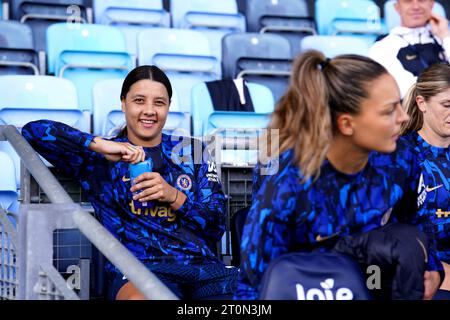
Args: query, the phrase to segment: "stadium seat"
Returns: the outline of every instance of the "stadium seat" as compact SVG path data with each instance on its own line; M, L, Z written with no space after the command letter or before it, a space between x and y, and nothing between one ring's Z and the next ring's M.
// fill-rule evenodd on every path
M246 15L247 19L248 29L251 32L272 33L276 33L283 36L289 40L291 47L293 56L298 55L300 48L300 43L301 39L308 35L312 35L316 34L315 22L313 18L309 16L308 0L280 0L276 1L270 0L247 0L247 10Z
M101 135L105 136L110 134L115 128L119 127L125 123L125 118L124 114L121 110L121 104L119 96L121 91L123 80L119 79L110 79L97 82L93 88L93 121L94 127L92 132L96 135ZM186 130L187 134L190 135L190 116L180 111L179 108L178 96L175 90L173 92L169 113L164 130L165 133L170 133L179 128Z
M34 36L36 49L39 51L46 51L46 31L49 25L58 22L78 23L80 22L84 23L89 22L88 19L87 9L89 0L11 0L11 12L12 19L28 24L32 29Z
M373 43L378 36L386 32L381 20L379 7L372 0L317 0L315 4L316 22L318 31L320 35L350 35L348 34L358 35L370 44Z
M14 163L12 159L6 152L0 151L0 166L3 170L0 170L0 207L6 211L18 214L19 205L18 200L18 196L16 184L16 172Z
M341 54L357 54L361 55L368 56L369 48L367 42L357 37L347 36L306 36L301 42L301 51L303 52L310 49L314 49L323 52L327 57L331 58Z
M31 121L44 118L63 122L67 124L84 130L89 131L89 125L85 121L83 113L78 107L77 95L75 86L68 80L50 76L38 76L10 75L8 76L0 76L0 124L11 124L20 128L28 122Z
M384 17L386 25L389 31L395 27L400 26L401 21L399 15L395 9L394 4L395 6L396 0L389 0L385 2L384 7L384 11L385 15ZM433 9L433 12L442 16L446 17L446 13L444 8L442 4L436 1L435 1Z
M93 5L95 23L100 24L117 26L125 35L127 46L127 50L132 56L137 56L137 36L139 32L148 27L170 27L170 14L164 10L162 0L135 0L131 1L115 0L94 0Z
M200 31L180 29L158 28L152 28L141 32L138 37L138 65L156 65L165 71L171 81L173 87L177 90L179 97L180 111L191 113L190 100L191 90L193 86L200 82L211 81L220 78L220 64L215 57L211 55L210 45L207 38Z
M246 83L254 106L255 112L214 111L213 103L207 87L205 83L199 83L191 91L192 106L193 132L194 136L202 136L210 134L213 130L224 128L238 129L239 128L265 128L268 123L267 115L273 112L275 103L272 93L268 87L253 83Z
M171 6L172 24L174 28L179 28L196 29L200 31L209 39L211 47L211 52L220 62L221 58L221 41L224 35L234 32L246 32L246 24L245 17L238 12L236 0L222 0L218 1L202 0L171 0Z
M289 253L280 256L271 262L264 273L261 285L260 296L260 300L371 300L372 296L367 288L365 278L358 264L346 255L330 252L318 252L303 252Z
M78 101L75 87L69 80L48 76L10 76L0 76L0 125L8 124L13 125L19 128L23 127L27 122L40 119L48 119L62 122L84 131L89 131L90 127L90 116L83 113L78 107ZM16 171L16 181L18 187L20 183L20 162L18 156L8 142L0 142L0 149L8 153L14 160Z
M47 31L47 58L48 72L57 76L69 79L75 84L78 93L79 107L83 110L91 111L92 105L92 88L95 83L100 80L114 78L118 78L123 79L126 75L135 65L134 61L126 51L125 38L120 30L111 26L86 24L75 26L61 23L51 25Z
M39 73L38 64L38 55L34 48L32 32L29 26L20 23L16 21L0 21L0 75L11 74L31 74L38 75Z
M270 88L276 102L283 95L287 87L289 78L291 71L291 64L292 60L290 44L288 40L277 34L243 33L239 34L232 34L226 35L223 40L222 78L235 78L242 77L249 82L262 84Z
M250 95L254 106L255 112L219 111L215 111L213 105L208 89L205 83L201 83L192 88L192 106L193 132L194 136L218 135L228 138L235 138L243 137L256 138L259 133L259 129L267 128L270 113L274 111L274 101L272 93L270 89L259 84L247 83ZM246 164L256 162L257 150L250 148L243 150L239 147L231 149L224 149L221 153L221 163Z

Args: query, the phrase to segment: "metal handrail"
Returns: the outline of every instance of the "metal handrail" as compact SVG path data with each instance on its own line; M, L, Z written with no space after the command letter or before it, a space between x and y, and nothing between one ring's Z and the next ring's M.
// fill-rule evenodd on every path
M74 212L73 220L82 233L98 248L100 252L124 274L146 298L153 300L179 300L174 293L166 286L152 273L127 249L88 212L81 209ZM68 203L73 204L74 202L60 184L43 162L34 150L18 131L17 128L11 125L2 125L0 128L0 140L8 140L12 146L20 157L22 162L44 191L52 203Z

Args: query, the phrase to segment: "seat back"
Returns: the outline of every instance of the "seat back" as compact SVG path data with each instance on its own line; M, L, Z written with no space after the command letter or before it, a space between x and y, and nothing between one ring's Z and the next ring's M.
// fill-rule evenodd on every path
M357 263L347 256L336 253L328 252L313 252L309 253L301 252L284 254L271 262L264 273L261 285L260 299L265 300L369 300L372 298L361 270Z
M389 0L384 3L384 18L386 25L387 29L390 30L394 28L395 27L400 26L401 22L401 20L400 16L396 10L395 11L395 6L396 0ZM442 4L436 1L434 3L433 9L432 11L437 14L441 16L446 17L446 13L444 8Z
M42 119L47 119L62 122L84 131L90 131L90 117L86 118L84 113L78 107L78 102L76 88L69 80L48 76L29 76L20 75L16 76L0 76L0 124L10 124L20 128L30 121ZM8 153L14 159L16 174L16 183L18 187L20 183L20 160L17 154L8 142L0 142L0 149Z
M80 12L80 14L85 14L85 9L89 6L89 2L86 0L15 0L11 2L11 7L12 19L24 22L30 19L46 19L42 16L53 16L53 19L57 19L57 17L61 17L60 21L65 19L62 17L69 16L68 7L73 6L77 6L84 12Z
M377 35L385 33L381 23L380 9L373 1L369 0L317 0L315 3L315 11L317 28L320 35L330 35L356 33L360 34L364 34L375 39Z
M277 0L279 1L265 0L260 1L254 0L248 0L247 3L248 10L247 15L247 19L249 30L253 32L274 33L282 36L290 42L293 57L297 55L300 51L300 42L305 36L317 34L316 30L314 18L310 15L310 11L308 1L304 0Z
M279 35L273 34L247 33L243 34L236 33L227 35L223 38L222 78L231 78L242 77L249 82L262 84L270 88L276 102L281 97L287 87L291 70L292 56L289 41Z
M193 88L191 94L193 129L194 136L201 136L209 134L215 129L228 128L238 129L239 128L265 128L267 124L267 115L274 111L274 99L272 93L269 88L255 83L247 83L247 87L249 91L253 104L255 112L233 112L215 111L212 100L207 87L205 83L200 83Z
M82 112L78 107L78 101L75 86L69 80L48 76L27 76L20 75L16 76L0 76L0 124L8 124L13 125L19 128L23 127L27 122L44 118L57 121L63 122L79 129L89 131L89 123L86 123Z
M181 0L171 0L171 13L173 18L172 22L174 28L184 28L200 30L209 40L211 48L211 54L216 57L219 62L221 59L221 43L223 36L230 33L237 32L246 32L246 23L245 18L238 10L237 5L235 0L223 0L219 1L199 0L193 0L189 1Z
M38 58L37 53L34 48L33 35L29 26L20 23L16 21L0 21L0 75L11 74L39 74L38 65Z
M265 27L272 26L299 27L304 26L303 21L311 19L309 12L308 1L302 0L280 0L276 1L270 0L247 0L246 18L247 18L248 31L253 32L258 32Z
M180 99L180 111L191 113L190 101L190 93L193 86L200 82L211 81L219 78L220 65L215 57L211 55L210 45L207 38L199 31L183 29L153 28L141 32L138 37L138 61L139 65L156 65L165 71L171 81L172 85L178 92Z
M200 83L193 88L192 93L192 104L193 132L194 136L219 135L223 138L232 139L242 139L257 138L260 134L261 129L266 128L269 122L270 113L274 110L274 101L272 93L270 89L261 85L252 83L247 84L253 104L255 112L219 111L215 111L213 105L211 97L205 83ZM220 159L220 163L229 163L246 165L256 163L257 153L257 146L237 146L234 148L225 148L221 150Z
M109 26L89 24L73 26L65 23L52 24L47 31L48 42L47 45L47 55L48 73L58 75L66 62L63 59L63 54L69 52L80 53L79 58L83 60L82 63L85 63L91 57L80 55L84 52L89 53L124 53L126 50L124 37L120 30L114 27ZM67 61L74 56L66 57ZM97 62L102 64L102 61Z
M308 36L303 38L301 42L301 51L303 52L312 49L317 50L323 52L326 57L332 58L338 55L345 54L356 54L366 56L368 56L369 50L369 46L367 42L357 37L347 36Z
M11 7L12 19L28 24L31 28L33 32L35 41L35 47L37 51L46 51L46 31L49 26L55 23L62 22L70 22L68 23L78 22L87 23L87 9L90 5L88 0L14 0Z
M95 21L97 24L112 25L116 26L124 33L126 40L128 53L135 57L137 54L137 37L139 32L149 27L170 27L170 16L168 12L164 10L162 0L135 0L125 2L121 0L96 0L93 7L94 11Z
M235 30L245 31L245 20L241 14L239 14L236 0L223 0L219 1L197 0L192 0L188 1L184 0L171 0L170 4L171 8L172 24L174 28L181 28L204 27L223 28Z
M92 107L92 87L96 82L104 79L117 78L123 79L134 66L134 61L126 51L125 38L119 29L111 26L86 24L75 27L67 24L54 24L48 28L47 33L48 40L47 44L48 64L48 68L49 72L61 77L67 78L73 82L77 88L79 104L81 109L90 111Z

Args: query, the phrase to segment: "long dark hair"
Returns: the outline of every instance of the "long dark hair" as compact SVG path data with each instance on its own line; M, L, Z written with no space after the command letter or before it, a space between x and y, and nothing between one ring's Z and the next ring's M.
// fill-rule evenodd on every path
M279 144L267 151L270 156L276 156L293 147L295 154L295 161L299 166L305 179L313 176L317 178L320 174L320 168L326 156L332 137L337 132L336 120L338 115L344 113L359 114L361 102L369 96L370 84L382 75L387 74L386 68L373 60L363 56L353 55L340 55L330 60L325 57L322 52L311 50L297 57L293 67L289 88L279 102L272 117L269 129L279 129Z
M158 82L162 84L166 88L170 101L173 93L171 84L169 79L163 71L157 67L153 65L143 65L136 68L129 72L124 80L120 96L121 101L125 99L128 92L133 84L141 80L150 80ZM118 137L122 137L127 135L127 126L120 130Z

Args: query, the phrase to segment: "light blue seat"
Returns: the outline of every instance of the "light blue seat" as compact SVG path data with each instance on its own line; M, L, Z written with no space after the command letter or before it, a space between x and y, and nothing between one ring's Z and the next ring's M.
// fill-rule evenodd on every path
M21 128L25 124L30 121L44 118L63 122L82 130L89 131L90 127L83 113L78 107L78 102L76 89L74 85L71 81L51 76L45 76L8 75L4 76L0 76L0 124L11 124Z
M172 20L172 24L174 28L183 28L200 30L209 40L211 45L211 52L220 62L221 58L221 41L224 35L235 32L246 32L246 22L245 18L238 10L236 0L222 0L218 1L204 0L170 0Z
M247 83L250 95L254 106L255 112L247 112L215 111L212 100L207 87L205 83L200 83L193 88L191 96L192 104L193 134L198 137L217 134L227 138L240 137L255 137L259 134L258 129L266 128L269 122L269 116L273 112L275 103L273 95L270 89L262 85L254 83ZM255 163L257 150L249 148L243 151L242 149L222 150L221 157L221 162L225 163L242 164Z
M25 23L31 27L35 41L35 47L37 51L46 51L46 33L48 26L54 23L61 23L61 22L69 24L76 22L85 23L89 22L88 10L91 0L16 0L12 1L9 1L10 5L11 19Z
M23 127L27 122L40 119L48 119L62 122L84 131L90 131L90 115L81 111L78 107L78 102L76 89L73 83L68 80L50 76L30 76L18 75L16 76L9 75L5 76L0 76L0 125L8 124L13 125L19 128ZM18 156L8 142L0 142L0 149L10 154L15 163L17 184L19 186L20 170L20 162Z
M123 80L119 79L110 79L97 82L93 88L93 122L94 126L93 131L95 135L101 135L105 136L110 134L116 128L122 126L125 122L125 118L124 114L121 110L121 102L119 96L121 91ZM170 133L180 128L187 131L185 132L190 136L190 115L183 113L179 109L178 95L174 89L172 96L171 104L167 120L163 132Z
M127 46L127 50L132 56L137 56L137 36L139 32L148 27L170 27L170 14L164 10L162 0L135 0L131 1L115 0L94 0L93 5L94 15L96 24L113 25L119 28L125 35Z
M380 11L379 7L372 0L317 0L315 3L315 11L317 28L320 35L344 35L353 34L358 35L370 44L373 43L378 36L385 33L386 31L381 22Z
M367 56L370 48L367 42L357 37L349 36L306 36L301 42L301 51L303 52L308 50L313 49L323 52L327 57L332 58L338 55L343 54L357 54Z
M401 22L400 16L395 9L394 4L395 6L396 0L389 0L385 2L384 7L384 17L387 28L389 30L393 29L395 27L400 26ZM446 13L444 8L443 5L436 1L435 0L433 8L433 12L439 15L446 17Z
M18 209L19 207L15 173L16 172L13 160L6 152L0 151L0 168L1 166L0 175L0 207L6 211L18 214Z
M91 94L93 85L100 80L112 78L124 78L129 71L133 68L135 64L132 58L126 51L125 38L121 31L117 28L110 26L84 24L72 25L63 23L59 23L50 26L47 31L47 50L48 72L57 76L69 79L74 83L77 89L80 108L84 110L91 110L92 98Z
M179 95L180 111L186 112L190 113L191 108L190 103L190 93L193 86L200 82L211 81L219 78L220 63L211 53L210 45L207 38L199 31L183 29L153 28L141 32L138 37L138 65L155 65L164 70L171 81L172 85L177 91Z

